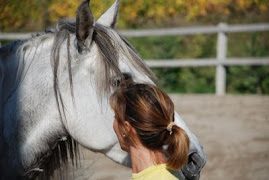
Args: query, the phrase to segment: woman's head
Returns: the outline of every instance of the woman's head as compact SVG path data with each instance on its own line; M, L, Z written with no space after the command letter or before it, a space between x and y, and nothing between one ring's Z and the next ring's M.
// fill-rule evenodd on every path
M171 126L172 134L167 128L174 120L174 105L168 95L156 86L148 84L141 84L130 81L125 81L119 85L119 88L110 96L110 104L115 113L115 117L114 128L119 139L122 149L128 151L128 145L135 145L137 141L147 148L153 151L157 151L162 150L164 145L168 145L167 152L169 156L166 164L171 168L175 169L179 168L186 163L189 149L189 140L184 130L177 126ZM134 133L129 132L128 125L129 125L134 129L138 139L134 138Z

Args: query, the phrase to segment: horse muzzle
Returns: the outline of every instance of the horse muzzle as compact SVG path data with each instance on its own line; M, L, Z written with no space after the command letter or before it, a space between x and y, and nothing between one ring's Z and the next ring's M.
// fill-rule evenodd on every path
M200 173L202 169L206 163L206 159L203 158L196 152L192 153L191 153L188 158L188 163L184 166L183 166L181 170L183 174L184 175L186 180L199 180L200 176Z

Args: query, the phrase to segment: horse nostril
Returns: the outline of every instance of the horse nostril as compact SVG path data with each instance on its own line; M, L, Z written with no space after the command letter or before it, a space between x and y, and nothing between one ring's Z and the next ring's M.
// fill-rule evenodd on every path
M182 171L187 180L199 180L200 176L200 172L203 167L205 164L205 160L202 159L199 154L195 152L189 155L188 164L185 165L182 169Z

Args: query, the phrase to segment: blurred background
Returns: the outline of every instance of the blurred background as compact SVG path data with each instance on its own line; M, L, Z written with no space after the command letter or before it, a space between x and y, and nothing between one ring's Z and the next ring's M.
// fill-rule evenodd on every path
M151 29L181 27L191 27L213 25L217 25L222 22L226 23L230 25L237 24L243 24L264 23L269 22L269 0L122 0L121 3L119 21L117 27L119 30L128 29ZM66 17L74 17L78 6L81 0L0 0L0 32L31 32L42 31L47 27L51 26L61 18ZM207 34L197 33L190 35L160 36L128 38L144 59L181 59L214 58L217 56L217 33ZM174 68L152 68L159 78L159 85L169 92L192 93L215 93L216 69L214 66L204 66L197 68L190 67ZM269 70L268 66L247 66L226 66L226 89L227 93L236 94L269 94ZM264 57L269 56L269 31L256 32L250 32L230 33L226 35L228 40L226 57ZM91 7L97 20L97 18L114 2L112 0L91 0ZM9 42L2 41L2 46Z
M151 67L159 79L158 84L169 93L176 105L176 109L187 124L203 145L208 158L207 164L201 175L201 180L223 180L227 179L262 180L268 180L269 174L269 87L269 30L258 31L254 30L247 32L225 33L218 32L212 33L205 33L183 34L160 36L127 37L131 43L145 60L151 60L162 61L166 59L177 61L184 60L185 65L190 61L198 61L202 59L213 59L217 61L220 51L224 52L224 59L237 57L237 61L253 58L265 60L267 65L255 64L245 64L238 66L220 66L220 71L225 72L224 83L224 92L220 92L223 96L215 96L216 91L217 65L196 66L187 66L173 67L173 61L171 67ZM195 29L199 27L217 27L221 23L226 23L228 29L234 25L246 25L240 31L251 24L254 29L260 25L269 23L269 0L121 0L120 13L117 29L121 31L132 29L143 29L156 30L166 28L187 28L186 31ZM77 6L82 2L78 0L0 0L0 33L7 32L39 32L54 24L63 17L75 17ZM84 149L84 155L83 166L76 173L76 179L130 179L130 169L117 164L113 162L101 154L91 152ZM91 0L91 7L96 19L112 4L113 0ZM222 38L227 40L224 50L219 49L218 42ZM0 39L2 46L11 41Z

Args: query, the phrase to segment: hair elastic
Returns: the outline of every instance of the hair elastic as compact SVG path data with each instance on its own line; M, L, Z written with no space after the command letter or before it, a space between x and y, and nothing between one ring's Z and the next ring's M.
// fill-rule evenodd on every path
M170 136L172 133L172 127L177 124L173 122L170 122L167 127L166 129L170 132Z

